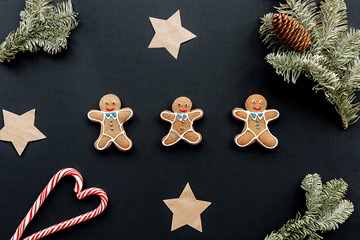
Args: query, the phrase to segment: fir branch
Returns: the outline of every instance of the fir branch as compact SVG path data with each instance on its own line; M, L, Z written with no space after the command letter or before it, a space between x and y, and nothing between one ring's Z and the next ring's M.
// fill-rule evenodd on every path
M344 0L324 0L320 2L319 21L318 25L319 38L323 40L321 42L325 43L332 40L336 42L336 36L340 33L347 31L347 8Z
M71 0L53 5L51 0L26 0L24 10L20 12L20 21L19 26L16 31L10 32L4 42L0 44L0 62L10 61L15 58L16 53L28 51L31 52L36 52L42 49L46 52L52 54L58 53L67 48L67 40L72 30L76 28L78 24L76 18L78 14L74 12Z
M277 53L272 53L268 54L265 58L269 64L270 63L273 66L277 74L283 76L285 81L289 83L289 82L296 83L297 80L301 74L305 69L305 59L307 59L307 54L296 54L292 52L279 52Z
M339 114L341 116L343 127L346 131L349 125L353 124L358 121L359 118L358 113L360 109L360 103L358 103L352 104L356 97L355 94L347 95L342 94L338 97L334 103L335 105L336 110Z
M308 210L308 214L316 216L321 208L322 206L322 202L323 200L321 196L322 195L323 187L322 183L321 178L318 174L313 174L315 175L307 175L303 180L300 187L306 191L305 195L306 199L306 205Z
M339 225L345 222L350 216L354 210L354 206L350 201L343 199L345 196L347 188L347 184L341 179L335 179L323 184L319 175L317 174L309 174L303 179L301 186L306 192L306 204L308 209L303 216L297 214L295 218L291 219L278 230L265 237L265 240L319 240L323 238L316 232L324 232L337 229Z
M314 0L286 0L286 3L281 3L280 7L276 7L278 12L290 15L306 29L310 34L312 44L305 53L298 53L287 48L280 42L272 28L271 21L273 13L267 14L261 19L262 24L259 30L260 35L266 45L272 48L274 52L267 55L265 59L273 66L277 74L283 76L285 81L289 82L296 83L300 75L303 74L307 77L315 82L314 90L323 92L327 100L334 105L341 118L344 129L359 120L360 103L354 103L355 99L355 94L360 88L360 30L353 28L347 29L347 14L345 0L322 0L318 9ZM291 29L286 29L290 32L286 34L291 34Z
M322 200L322 205L320 209L320 210L323 214L321 215L327 214L326 210L329 209L333 208L339 204L341 200L345 197L348 186L346 182L341 179L337 180L334 179L327 182L324 185L322 190L325 196Z
M360 88L360 60L359 58L355 58L354 61L353 61L346 65L346 69L344 69L344 72L341 79L342 84L349 92L353 92L358 91L356 90Z
M350 216L354 210L354 206L353 205L350 201L346 200L341 200L335 208L326 212L323 217L319 218L316 222L317 229L322 232L324 232L338 229L340 224L344 223Z
M346 65L358 59L360 52L360 31L351 27L349 30L341 33L338 33L336 39L335 43L331 44L327 44L322 47L326 50L327 62L328 68L333 69L337 74L342 74L345 69L346 72Z

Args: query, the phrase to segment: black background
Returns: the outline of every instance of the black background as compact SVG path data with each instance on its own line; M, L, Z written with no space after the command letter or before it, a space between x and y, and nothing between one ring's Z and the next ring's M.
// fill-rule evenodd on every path
M45 53L19 54L12 63L0 65L0 108L19 114L36 108L36 126L46 135L47 139L29 144L22 156L18 156L11 143L0 142L0 189L1 195L0 238L9 239L45 185L58 170L69 166L78 169L85 179L85 188L95 186L102 188L109 194L109 204L104 213L95 219L47 237L47 239L135 239L262 239L273 230L280 228L286 221L305 209L304 193L300 186L301 181L307 173L319 173L324 181L342 177L349 185L348 198L355 203L355 213L339 230L323 234L327 240L357 239L359 231L360 172L359 147L360 123L355 124L346 131L342 131L339 117L331 104L327 103L322 93L312 92L313 83L302 77L296 85L285 83L264 60L267 50L258 37L259 18L272 10L279 2L267 0L208 0L204 1L184 0L109 0L103 1L93 0L79 1L73 0L74 8L79 14L80 25L70 36L68 50L54 57ZM270 107L280 110L280 118L270 124L270 130L279 140L279 145L274 151L267 150L256 144L243 149L236 146L232 138L242 130L243 123L232 118L231 111L234 107L243 107L247 96L258 92L266 97ZM86 114L91 109L98 109L98 100L107 93L117 94L125 107L131 107L136 115L124 127L134 143L133 149L125 154L114 147L102 152L94 150L93 143L99 134L99 125L88 120ZM162 147L161 139L169 130L169 124L160 120L160 112L171 107L173 100L182 95L190 97L195 108L204 109L205 117L195 123L195 129L204 135L202 143L196 147L181 143L171 148ZM74 180L68 176L57 186L28 228L24 236L94 208L99 204L99 199L94 196L79 202L72 191ZM202 214L203 234L187 226L170 232L172 214L161 200L179 196L188 181L198 199L211 201L212 205ZM198 36L182 46L177 61L164 49L147 49L154 33L148 16L166 19L180 9L183 26ZM0 36L6 37L9 32L18 26L19 13L24 7L24 0L0 0ZM355 0L347 0L350 26L360 27L360 7Z

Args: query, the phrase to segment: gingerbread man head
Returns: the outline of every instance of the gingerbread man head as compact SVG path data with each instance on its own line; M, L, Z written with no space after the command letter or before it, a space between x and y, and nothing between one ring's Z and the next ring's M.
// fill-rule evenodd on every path
M248 111L253 112L261 112L265 110L266 110L267 106L267 102L265 98L261 95L257 94L252 94L254 95L249 96L246 101L245 106Z
M99 106L101 110L101 111L105 112L109 112L116 111L120 110L121 106L121 102L119 98L116 95L112 94L108 94L104 96L100 99Z
M172 109L174 113L188 113L190 112L192 107L192 103L190 99L186 97L179 97L174 101L172 105Z

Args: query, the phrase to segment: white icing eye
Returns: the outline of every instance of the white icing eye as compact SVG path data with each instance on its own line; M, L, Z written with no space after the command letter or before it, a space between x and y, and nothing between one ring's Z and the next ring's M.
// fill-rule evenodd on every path
M256 103L256 101L254 100L252 100L252 103Z
M116 101L111 101L113 102L111 103L115 105L116 103Z
M260 104L263 103L263 100L260 100L259 102Z
M188 105L186 102L185 106L187 107Z
M106 101L107 106L109 103L109 101Z

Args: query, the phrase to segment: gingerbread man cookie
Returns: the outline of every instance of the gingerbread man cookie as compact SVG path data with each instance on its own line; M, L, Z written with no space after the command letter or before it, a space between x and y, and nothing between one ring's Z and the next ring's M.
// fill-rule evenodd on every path
M133 115L133 112L131 108L125 108L121 109L121 101L116 95L112 94L107 94L101 98L99 104L100 110L92 110L88 112L88 117L91 121L101 123L101 128L99 138L95 141L94 145L97 150L104 150L108 148L113 142L117 148L122 151L127 151L131 149L133 144L131 140L127 136L125 131L123 127L123 123L130 119Z
M241 147L245 147L255 142L256 141L266 148L271 149L275 148L278 144L277 138L273 136L270 132L268 128L268 122L276 119L279 117L279 113L277 110L273 109L266 110L267 104L266 99L262 96L258 94L254 94L247 98L245 105L246 110L239 108L235 108L232 112L233 116L237 119L244 121L245 125L243 131L235 137L235 143Z
M197 120L203 117L203 111L200 109L196 109L191 111L192 103L190 99L186 97L179 97L173 102L172 107L173 112L169 111L163 111L160 115L162 120L172 123L169 133L162 139L162 144L165 146L169 146L173 145L182 139L186 142L190 144L195 145L201 142L202 138L201 134L195 131L193 127L193 121Z

